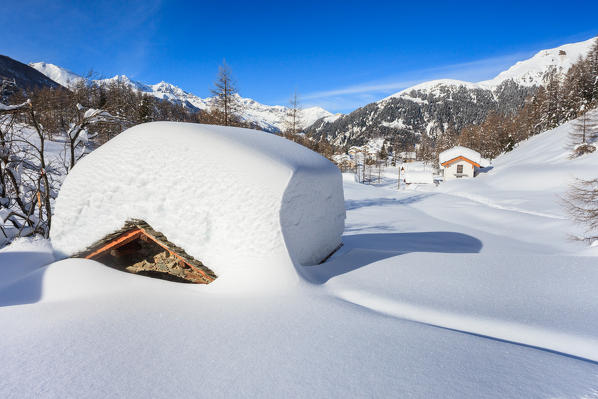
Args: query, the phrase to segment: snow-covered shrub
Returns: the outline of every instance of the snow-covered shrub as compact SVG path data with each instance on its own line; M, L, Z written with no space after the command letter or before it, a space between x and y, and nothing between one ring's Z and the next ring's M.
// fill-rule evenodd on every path
M593 153L596 149L595 145L589 144L582 144L577 146L573 149L573 150L571 155L570 158L576 158L586 154Z

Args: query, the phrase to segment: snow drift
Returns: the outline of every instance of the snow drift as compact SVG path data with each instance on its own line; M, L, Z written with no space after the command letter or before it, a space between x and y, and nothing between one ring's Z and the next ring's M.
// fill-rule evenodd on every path
M54 249L61 256L68 256L84 249L98 240L120 228L130 219L142 219L192 256L201 261L221 276L232 270L244 270L243 279L264 281L266 275L275 276L274 282L286 278L297 279L293 265L318 263L339 246L344 226L345 213L341 173L331 162L304 147L274 135L248 129L169 122L155 122L132 127L79 162L67 177L58 196L50 235Z

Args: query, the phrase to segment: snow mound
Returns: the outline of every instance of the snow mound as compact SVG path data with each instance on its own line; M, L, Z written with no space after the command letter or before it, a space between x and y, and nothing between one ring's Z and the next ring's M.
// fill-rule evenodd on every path
M339 245L344 227L345 212L341 173L331 162L304 147L274 135L248 129L170 122L155 122L132 127L79 162L66 178L58 197L50 235L54 249L61 256L68 256L84 249L98 240L122 227L128 219L142 219L192 256L203 262L219 276L236 276L250 283L273 281L297 281L294 266L318 263Z
M439 153L439 161L441 164L452 159L462 156L470 160L479 164L483 167L487 166L489 163L489 161L481 157L480 153L474 150L461 146L456 146Z

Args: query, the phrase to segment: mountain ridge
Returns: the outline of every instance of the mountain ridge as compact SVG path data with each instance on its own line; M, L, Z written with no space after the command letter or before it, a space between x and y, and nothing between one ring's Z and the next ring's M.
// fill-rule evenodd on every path
M336 145L363 145L370 139L382 137L388 139L393 145L414 146L422 134L437 138L450 128L458 130L468 125L482 123L489 111L514 112L520 108L527 97L546 84L553 73L562 76L583 55L588 53L596 38L592 38L581 42L567 44L550 49L542 50L526 60L520 61L491 79L475 83L452 79L441 79L423 82L361 107L332 121L319 120L307 129L307 133L315 137L325 136Z
M146 93L163 100L181 104L193 110L210 110L214 97L202 98L184 90L179 87L164 81L154 84L146 84L131 79L125 75L116 75L110 78L90 80L98 84L104 85L116 82L122 83L134 90ZM242 118L247 122L252 123L269 132L281 132L284 128L285 119L289 108L281 105L265 105L255 100L237 95L243 110ZM44 62L36 62L29 65L50 78L69 88L73 88L82 82L88 82L89 80L66 69L56 65ZM315 106L302 109L302 119L306 128L319 119L331 117L335 115L320 107Z
M20 89L30 89L46 87L53 88L59 88L61 85L44 74L28 65L4 55L0 55L0 99L10 96Z

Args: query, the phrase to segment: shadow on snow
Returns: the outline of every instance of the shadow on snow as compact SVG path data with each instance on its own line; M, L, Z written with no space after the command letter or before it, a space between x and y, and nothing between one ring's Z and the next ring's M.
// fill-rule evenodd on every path
M333 277L347 273L372 263L388 258L413 252L448 253L479 253L483 245L481 241L474 237L465 234L454 232L441 232L395 233L361 234L343 236L344 246L329 260L321 265L307 266L303 268L303 275L310 281L316 283L324 283Z
M39 301L41 297L43 276L46 268L42 266L54 260L48 258L48 254L32 252L11 252L9 253L0 253L0 307L34 303Z
M380 206L407 205L418 202L435 194L419 194L400 199L392 198L381 198L358 200L349 200L345 201L345 207L347 211L365 207Z

